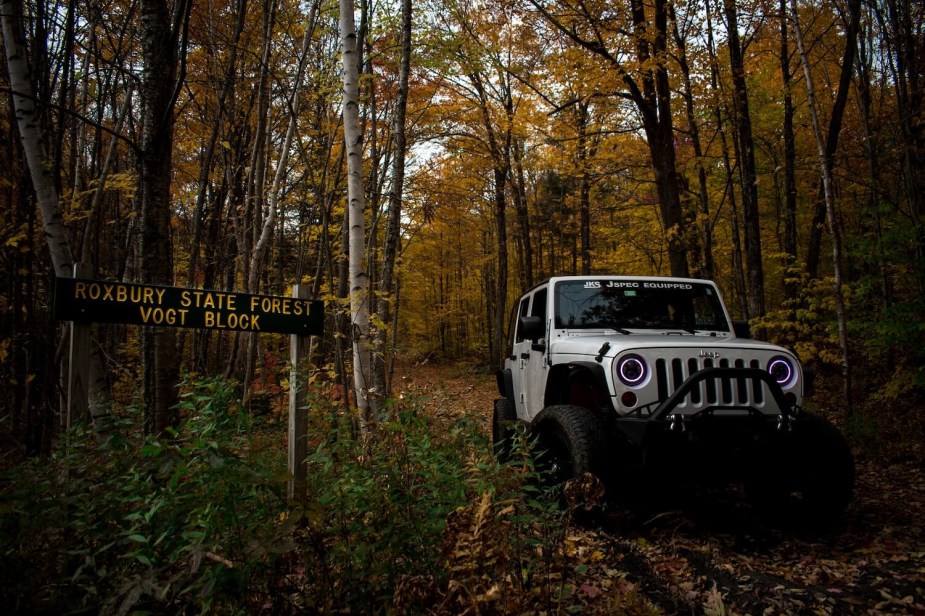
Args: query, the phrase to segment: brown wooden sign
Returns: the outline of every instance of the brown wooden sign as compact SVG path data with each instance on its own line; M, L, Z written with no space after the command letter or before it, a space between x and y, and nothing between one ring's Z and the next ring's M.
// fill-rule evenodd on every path
M255 295L250 294L71 278L57 278L55 286L54 315L56 319L81 322L102 322L169 327L182 327L279 333L305 336L323 334L323 301L290 297Z

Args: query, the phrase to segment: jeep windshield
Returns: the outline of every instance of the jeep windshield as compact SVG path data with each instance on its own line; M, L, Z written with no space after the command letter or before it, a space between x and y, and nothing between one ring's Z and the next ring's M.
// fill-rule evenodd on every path
M561 281L555 287L555 327L561 329L611 330L626 333L632 329L659 330L693 333L704 332L729 332L729 326L721 301L714 287L708 284L691 282L644 280L602 280Z

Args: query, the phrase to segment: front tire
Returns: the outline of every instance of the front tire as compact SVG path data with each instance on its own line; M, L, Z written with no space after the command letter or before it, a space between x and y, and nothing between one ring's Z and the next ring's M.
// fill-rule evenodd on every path
M533 425L538 440L535 460L537 466L550 484L559 484L586 473L591 473L599 476L603 470L601 462L603 451L602 429L600 423L592 412L583 407L567 405L557 405L546 408L537 415Z

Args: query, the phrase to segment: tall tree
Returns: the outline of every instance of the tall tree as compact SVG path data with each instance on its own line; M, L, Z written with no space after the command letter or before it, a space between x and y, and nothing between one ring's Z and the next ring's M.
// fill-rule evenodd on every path
M799 15L797 0L790 0L791 12L794 30L803 68L807 91L807 99L816 145L823 187L826 217L833 244L833 290L835 298L838 327L838 336L842 354L843 390L845 401L847 419L851 420L853 412L852 376L848 345L846 308L843 290L842 256L843 252L841 233L837 222L834 190L832 176L832 163L826 141L822 131L817 105L814 82ZM851 1L859 5L859 0Z
M765 298L761 235L761 221L759 207L755 151L744 66L743 47L740 39L737 8L734 0L723 0L727 31L727 45L729 53L733 87L734 122L743 207L746 271L749 318L764 316L765 311Z
M880 12L887 45L890 50L893 78L898 110L902 152L903 192L909 206L909 214L913 225L915 269L920 291L925 294L925 91L923 60L925 56L925 21L920 3L915 0L882 0Z
M252 294L258 294L260 277L264 270L266 255L276 226L280 208L280 201L285 181L289 174L289 163L290 155L297 132L301 103L302 80L311 41L314 33L320 2L314 2L304 31L302 44L291 88L291 94L286 105L289 119L284 139L281 145L272 184L269 189L267 214L263 221L252 252L248 269L247 291ZM245 405L249 405L252 389L253 374L256 361L257 333L252 331L248 337L247 367L245 371L244 390Z
M490 351L492 363L500 364L507 318L508 270L508 246L506 186L510 173L511 125L507 123L500 127L495 124L492 119L489 99L484 81L485 77L479 72L471 72L467 76L476 94L488 150L491 160L493 183L493 205L497 246L496 288L493 336ZM509 78L502 73L501 101L506 113L505 117L510 117L513 107Z
M73 258L60 206L53 162L49 157L49 146L45 140L46 131L41 122L41 114L37 104L38 99L34 93L27 45L22 23L23 11L21 0L1 0L0 11L15 114L19 132L35 192L54 269L57 276L70 277L73 273Z
M60 205L54 166L45 137L48 132L42 121L43 114L37 105L23 24L24 13L21 3L15 0L4 0L0 5L0 14L16 123L41 216L44 233L55 273L58 277L70 277L73 273L72 255ZM36 395L21 395L14 398L19 408L9 409L16 425L20 416L25 418L23 439L28 455L46 454L51 448L50 428L53 424L47 410L52 404L52 400L41 400L43 391L51 388L41 386ZM49 372L34 364L26 357L22 367L28 370L30 379L40 372ZM30 205L30 217L34 222L34 205ZM39 400L30 401L33 397Z
M848 18L845 24L845 47L841 62L838 86L830 113L828 127L825 137L825 150L823 159L828 166L828 174L832 174L841 134L843 121L851 88L857 50L857 41L860 19L860 0L848 0ZM806 269L811 277L817 277L823 232L826 222L828 208L825 195L825 187L820 185L813 216L806 258ZM806 54L808 55L808 42L804 39L802 43ZM792 10L795 11L794 5L791 3Z
M142 137L139 165L142 228L140 249L142 282L166 285L173 285L173 260L171 240L171 187L173 151L174 107L179 86L178 73L178 56L184 47L190 4L182 0L174 8L173 15L166 0L142 0L140 13L143 69L141 83L141 96L143 108ZM144 427L147 434L160 434L175 422L174 409L178 391L179 367L174 330L168 328L146 327L143 336L145 418Z
M687 47L688 43L687 31L694 20L690 14L681 20L672 10L673 34L677 51L677 60L683 87L682 91L687 121L687 133L693 149L697 174L697 211L690 213L695 222L694 228L700 233L699 242L690 241L691 252L690 256L696 267L695 275L707 279L713 279L716 271L713 251L713 224L710 213L710 200L707 177L707 163L701 139Z
M35 92L23 24L23 8L19 0L4 0L0 5L0 13L16 122L27 164L41 215L44 232L55 275L59 277L71 277L74 272L73 256L59 198L57 168L51 158L45 136L51 132L42 123L43 115L38 105L40 101ZM84 417L69 417L73 420L95 418L104 414L110 398L107 381L103 376L102 359L97 345L93 345L89 359L89 381L86 392L89 398L88 415Z
M377 299L377 313L380 321L378 335L378 352L373 359L375 363L375 382L379 397L385 397L389 394L390 384L388 364L395 350L388 348L390 324L398 309L395 271L400 241L403 194L405 177L405 161L407 150L406 114L408 103L408 86L411 67L412 31L412 0L401 0L401 49L399 65L398 85L393 134L394 134L391 183L388 196L388 210Z
M619 95L631 100L639 115L648 146L661 217L668 246L669 269L673 276L689 276L689 270L675 146L667 49L668 38L669 0L656 0L650 5L642 0L631 0L629 24L613 23L611 12L601 5L594 14L588 5L570 0L560 0L549 4L536 0L529 0L551 24L574 43L605 61L625 88ZM628 41L611 43L615 32L630 32ZM627 62L625 48L633 49L633 63Z
M798 257L797 220L796 151L794 128L794 120L795 112L792 97L792 75L789 40L789 23L787 5L787 0L779 0L780 40L779 59L782 83L784 87L783 96L784 115L782 126L784 142L784 208L785 226L783 246L787 261L787 266L791 268L796 266ZM796 285L788 280L785 273L785 290L788 297L795 297L797 292Z
M368 433L372 428L375 416L374 398L369 394L373 383L371 370L371 349L368 288L368 274L366 270L366 233L364 203L363 136L360 125L359 74L358 41L352 0L339 0L341 48L343 64L343 114L344 134L347 157L347 183L349 255L349 286L353 348L353 378L361 433Z

